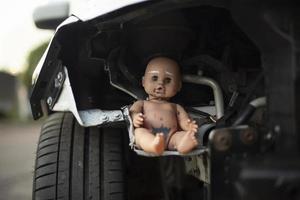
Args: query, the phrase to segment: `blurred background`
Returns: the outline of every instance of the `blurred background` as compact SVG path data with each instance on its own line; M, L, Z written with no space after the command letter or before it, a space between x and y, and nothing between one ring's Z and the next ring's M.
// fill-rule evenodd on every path
M31 86L31 75L36 65L54 32L53 30L48 30L38 29L35 25L33 19L33 13L35 8L45 2L34 0L28 0L24 1L16 0L1 0L0 13L0 22L1 26L0 37L0 138L0 199L11 200L31 200L32 181L35 152L41 126L43 119L34 122L32 119L28 98L30 94Z

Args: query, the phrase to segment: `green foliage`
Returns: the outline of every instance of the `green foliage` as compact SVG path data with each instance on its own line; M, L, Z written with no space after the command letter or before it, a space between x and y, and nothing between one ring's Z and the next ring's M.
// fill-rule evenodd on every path
M23 82L27 88L30 88L31 86L32 75L34 70L43 54L47 47L49 43L49 41L47 41L42 43L30 51L30 52L27 58L27 66L21 76L21 78Z

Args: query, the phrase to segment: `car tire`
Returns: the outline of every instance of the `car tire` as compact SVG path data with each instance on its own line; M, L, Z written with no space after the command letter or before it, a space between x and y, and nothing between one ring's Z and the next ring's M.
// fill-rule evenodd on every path
M103 200L107 199L122 200L126 197L124 170L124 153L123 151L124 145L122 129L114 128L101 128L93 127L85 128L79 125L71 113L54 113L47 119L42 127L38 144L34 174L33 185L33 200L59 200Z

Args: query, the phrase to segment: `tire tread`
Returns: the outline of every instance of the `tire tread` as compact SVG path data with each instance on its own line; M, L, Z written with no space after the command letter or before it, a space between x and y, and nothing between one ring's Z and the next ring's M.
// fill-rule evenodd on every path
M74 117L71 113L53 113L45 122L42 126L36 156L35 172L33 182L33 200L93 200L101 200L110 199L121 200L125 199L124 180L124 172L122 132L118 129L114 128L101 128L93 127L85 128L79 125Z

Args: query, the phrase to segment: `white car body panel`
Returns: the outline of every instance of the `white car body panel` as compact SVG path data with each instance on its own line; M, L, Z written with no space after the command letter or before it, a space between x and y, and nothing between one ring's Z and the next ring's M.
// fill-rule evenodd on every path
M96 16L100 16L116 10L124 7L138 3L144 2L150 0L103 0L99 1L95 0L90 0L86 2L88 3L83 2L80 7L80 4L75 5L78 7L71 7L73 11L71 12L76 16L80 19L80 20L85 21L89 20L96 17Z

